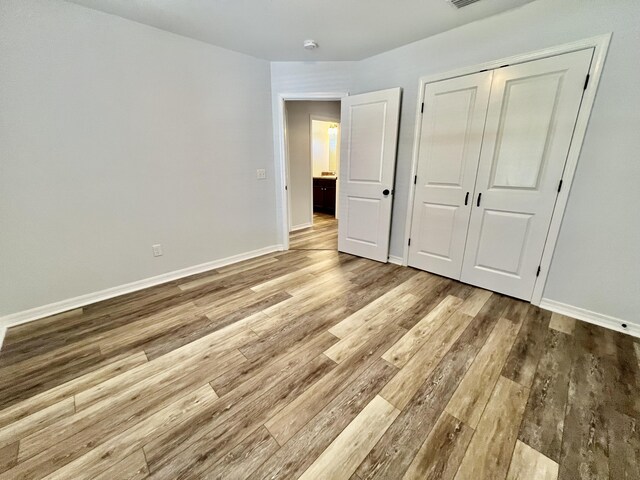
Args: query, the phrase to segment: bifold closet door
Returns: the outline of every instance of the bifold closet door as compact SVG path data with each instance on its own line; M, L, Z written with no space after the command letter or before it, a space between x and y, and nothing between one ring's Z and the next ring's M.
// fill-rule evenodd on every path
M423 118L418 155L418 163L408 261L409 265L452 278L459 279L461 270L474 187L493 72L489 71L428 84L425 86Z
M473 204L461 277L462 281L526 300L531 297L561 179L584 89L585 79L589 69L593 51L589 49L498 69L494 72Z

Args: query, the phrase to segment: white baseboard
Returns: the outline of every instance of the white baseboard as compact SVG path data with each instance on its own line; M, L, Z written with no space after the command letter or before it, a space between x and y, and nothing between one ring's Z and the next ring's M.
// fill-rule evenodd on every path
M122 285L68 299L42 306L0 317L0 349L7 328L56 314L129 293L217 268L277 251L283 251L283 245L273 245L267 247L174 271Z
M388 258L388 262L394 264L399 265L403 265L403 258L401 257L389 255Z
M563 303L548 299L543 297L538 307L557 313L571 317L606 328L631 335L635 337L640 337L640 324L635 323L595 312ZM626 328L621 325L626 325Z
M304 229L309 228L313 226L313 223L311 222L303 224L301 224L296 226L292 226L290 230L290 232L292 232Z

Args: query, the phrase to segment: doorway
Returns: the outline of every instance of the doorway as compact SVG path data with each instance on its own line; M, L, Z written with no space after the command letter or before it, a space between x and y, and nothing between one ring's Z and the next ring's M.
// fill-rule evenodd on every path
M287 169L288 224L289 248L300 250L337 250L337 220L336 216L338 201L337 173L339 168L340 100L319 101L289 100L284 102L286 163Z

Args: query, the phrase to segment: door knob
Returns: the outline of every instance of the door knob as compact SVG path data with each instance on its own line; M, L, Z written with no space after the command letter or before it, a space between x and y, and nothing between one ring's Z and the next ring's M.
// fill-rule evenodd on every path
M390 191L388 189L384 189L386 190L382 190L384 191L382 192L384 196L385 196L389 195Z

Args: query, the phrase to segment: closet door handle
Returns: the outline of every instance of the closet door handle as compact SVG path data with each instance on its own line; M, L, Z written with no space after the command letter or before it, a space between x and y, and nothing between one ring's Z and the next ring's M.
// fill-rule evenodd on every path
M481 195L483 194L479 193L477 200L477 205L479 208L481 201Z
M388 189L384 189L382 193L383 193L384 197L385 196L389 195L390 191Z
M466 192L464 204L466 206L468 204L469 192Z

